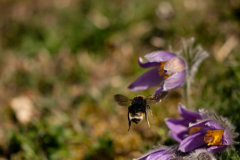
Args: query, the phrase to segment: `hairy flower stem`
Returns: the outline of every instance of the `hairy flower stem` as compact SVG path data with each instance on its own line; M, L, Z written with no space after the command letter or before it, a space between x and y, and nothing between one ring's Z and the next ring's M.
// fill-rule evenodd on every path
M182 44L182 54L185 59L187 65L186 74L186 82L184 86L184 96L186 108L189 108L190 104L191 106L190 102L191 98L190 99L191 93L191 76L189 75L190 71L191 57L190 53L194 42L193 41L193 40L186 41L183 39L181 40Z
M185 103L185 107L188 108L188 100L187 96L188 98L187 93L188 95L187 90L187 84L188 83L184 84L183 91L184 89L184 97Z
M203 49L200 45L193 45L195 44L195 40L196 39L192 38L188 40L181 39L182 45L182 50L180 51L180 55L184 58L187 65L186 72L187 72L186 77L186 82L184 86L184 97L187 109L190 105L191 107L191 101L190 103L191 97L191 83L193 82L194 78L194 76L199 67L199 66L206 57L208 57L208 53L205 51Z
M190 108L188 107L191 106L191 101L190 103L191 97L190 99L191 93L191 83L189 78L186 78L186 84L184 86L184 97L186 108Z

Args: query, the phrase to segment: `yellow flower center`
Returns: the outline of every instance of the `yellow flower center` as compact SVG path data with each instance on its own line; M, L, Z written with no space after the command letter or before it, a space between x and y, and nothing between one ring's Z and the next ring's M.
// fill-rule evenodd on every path
M189 129L189 133L187 134L191 135L197 131L201 128L203 127L193 127Z
M159 76L164 77L162 78L166 79L173 74L166 74L164 70L164 67L167 62L166 60L165 62L161 62L161 64L158 70L159 72L158 71L159 75Z
M224 129L220 130L208 130L205 136L204 137L204 142L208 144L209 145L215 146L222 145L222 138L224 130Z

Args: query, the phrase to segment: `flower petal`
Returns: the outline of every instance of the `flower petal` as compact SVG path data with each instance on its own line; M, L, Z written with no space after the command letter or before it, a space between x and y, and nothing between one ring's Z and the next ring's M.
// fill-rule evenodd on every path
M160 62L167 61L173 58L174 57L176 57L176 55L172 53L165 51L157 51L150 53L146 55L145 56L146 59L150 62Z
M177 56L173 58L168 61L164 66L164 70L167 71L166 74L170 74L182 71L183 70L185 70L186 65L184 60L181 58Z
M183 70L183 71L175 73L169 77L164 81L162 86L156 89L158 90L155 91L155 95L163 91L165 91L173 89L181 86L184 82L186 75L186 70Z
M169 129L174 132L177 133L188 130L188 126L189 122L182 119L178 119L170 118L169 119L165 119L165 122Z
M202 133L204 132L200 130L196 132L186 138L180 143L180 147L179 147L182 152L188 152L193 150L199 147L204 145L205 144L204 139L204 135L206 134Z
M224 129L222 126L215 121L213 120L202 120L204 121L200 121L196 123L190 123L189 126L190 128L195 127L202 127L206 128L210 130L217 130Z
M159 66L162 64L159 62L148 62L150 61L143 62L143 59L140 57L139 56L138 62L139 66L143 68L146 68Z
M148 88L156 86L163 82L163 77L160 77L158 74L158 68L155 68L151 70L142 75L131 84L130 84L128 88L132 91L143 90L148 89Z
M147 160L150 155L153 154L158 154L163 155L166 151L166 149L156 149L158 150L153 150L142 156L138 158L137 158L133 160Z
M172 154L173 153L168 153L164 152L160 153L159 152L155 152L155 153L149 155L146 160L168 160L168 159Z
M222 140L223 144L224 145L231 145L232 143L232 139L231 134L226 128L223 133L223 142Z
M196 122L197 119L202 119L202 117L196 112L191 111L186 109L179 103L178 107L178 111L181 116L186 120L188 120L188 122Z
M170 136L175 140L180 143L181 143L183 139L185 139L188 135L188 130L184 130L186 131L178 132L178 133L170 131Z
M213 153L218 153L223 151L228 147L225 145L221 145L223 146L212 146L207 149L209 151Z
M199 109L198 112L200 116L205 118L209 118L209 117L206 113L204 109Z

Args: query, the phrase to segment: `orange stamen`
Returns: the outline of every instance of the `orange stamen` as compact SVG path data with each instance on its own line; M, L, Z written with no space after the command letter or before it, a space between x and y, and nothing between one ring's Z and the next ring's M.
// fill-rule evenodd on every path
M164 67L167 62L166 60L165 62L161 62L160 68L158 69L159 73L158 71L159 75L159 76L163 76L164 78L165 79L166 79L173 74L166 74L164 70Z
M189 129L189 135L191 135L200 129L202 127L193 127Z
M208 144L209 145L215 146L222 145L222 138L224 130L224 129L220 130L208 130L205 136L204 137L204 142Z

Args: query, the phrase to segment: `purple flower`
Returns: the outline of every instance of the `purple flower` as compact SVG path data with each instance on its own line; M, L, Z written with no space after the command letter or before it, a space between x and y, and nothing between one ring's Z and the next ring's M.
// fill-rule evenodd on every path
M143 62L142 58L140 57L138 61L139 64L142 68L146 68L155 67L151 70L150 70L141 76L137 79L131 84L130 84L128 88L133 91L142 90L148 89L148 88L160 85L157 89L155 93L156 94L161 93L159 92L170 90L178 87L182 85L184 82L186 75L186 65L184 60L180 57L172 53L165 51L156 51L145 55L145 57L148 61L147 62Z
M149 152L141 157L140 157L136 159L133 160L169 160L178 149L178 146L173 146L167 147L165 146L161 146L156 149Z
M238 134L234 133L235 128L226 118L219 116L218 116L213 112L209 112L211 113L205 113L203 119L198 121L198 122L190 124L189 127L191 129L197 127L201 128L200 129L187 137L180 143L180 145L179 149L183 152L188 152L196 149L197 148L205 148L209 151L213 153L224 151L228 146L233 145L234 141L232 140L238 136Z
M216 160L212 153L208 151L205 149L197 149L193 151L185 153L180 151L178 145L174 145L172 146L166 147L168 146L160 146L156 149L151 151L139 158L133 160L191 160L195 159L202 160Z
M170 134L176 141L180 142L179 148L181 152L190 152L198 148L203 148L210 152L215 153L223 151L230 145L234 143L233 139L239 135L233 132L235 128L227 119L217 115L213 112L206 112L202 109L199 110L198 113L194 112L184 109L182 105L180 104L178 105L179 114L184 118L180 119L169 118L165 120L166 124L170 130Z
M170 130L170 134L172 138L179 142L180 142L187 137L187 136L192 134L199 129L199 127L195 127L189 128L189 123L194 123L198 120L196 119L202 119L202 118L199 113L197 113L192 111L186 110L180 103L178 106L178 110L179 114L184 118L180 119L170 118L165 120L166 125L167 125Z

